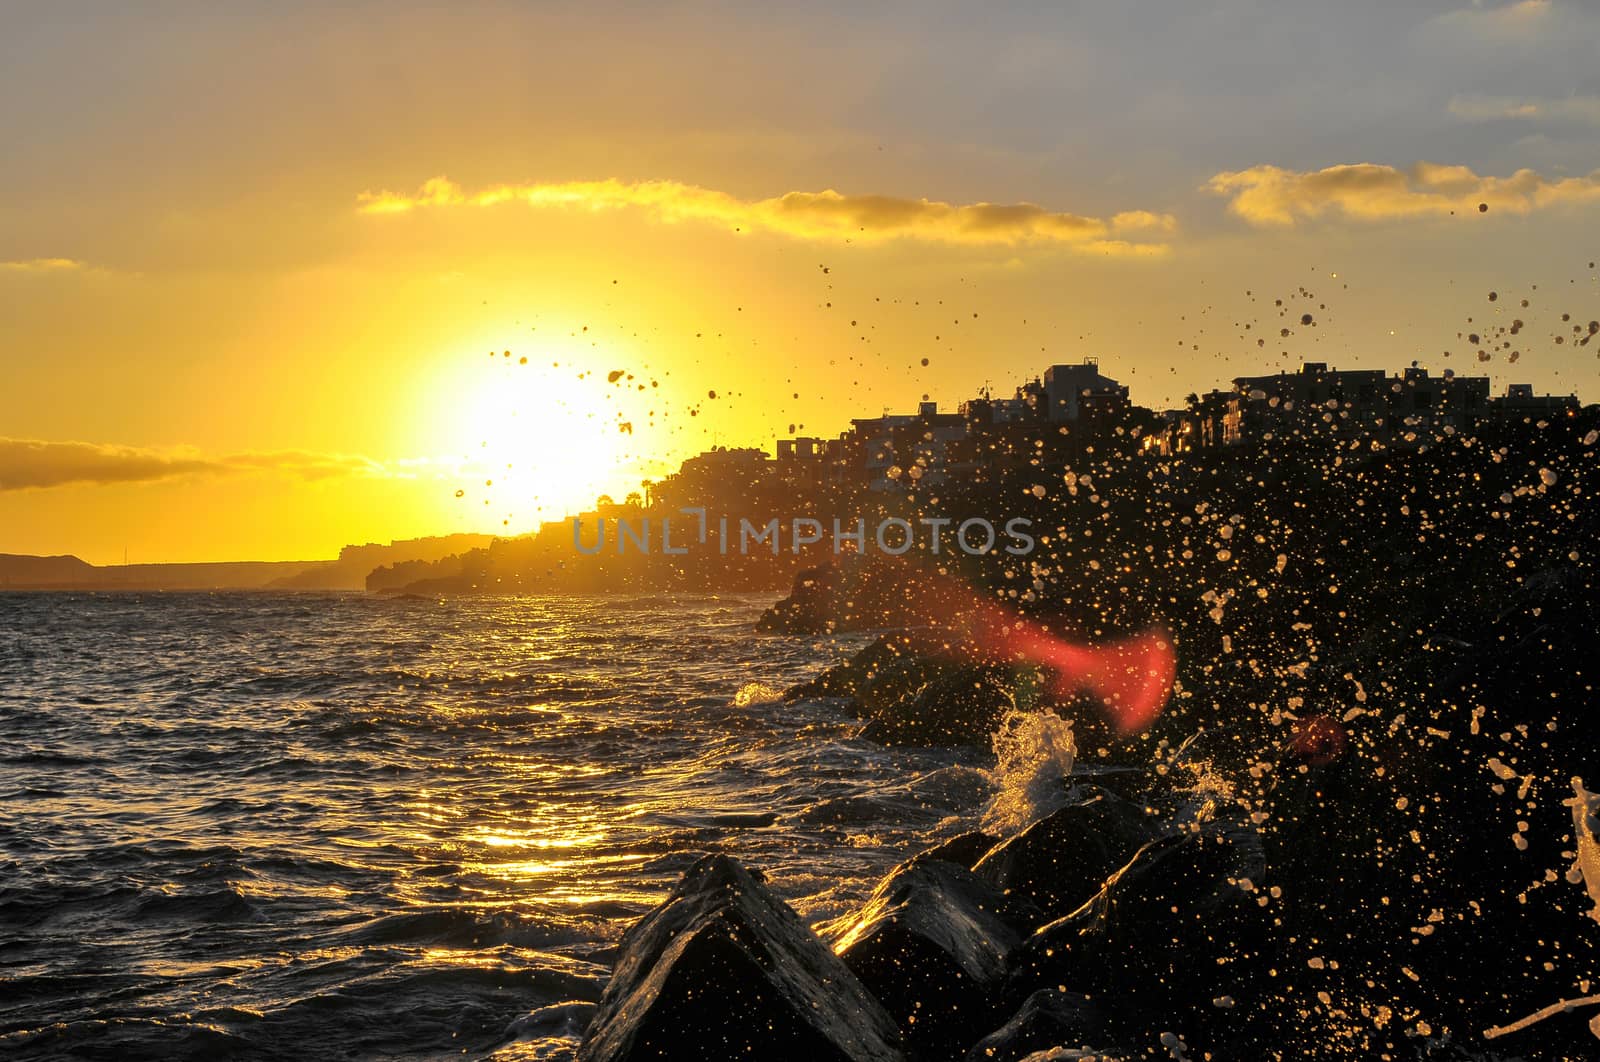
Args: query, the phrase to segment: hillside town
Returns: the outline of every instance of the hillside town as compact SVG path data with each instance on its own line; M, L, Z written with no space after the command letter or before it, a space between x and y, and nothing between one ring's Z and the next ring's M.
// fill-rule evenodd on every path
M943 412L935 401L923 401L915 412L854 419L836 438L809 436L777 439L774 456L759 448L717 448L687 459L677 473L647 485L641 500L646 507L691 502L709 487L775 482L799 490L833 487L891 493L931 487L981 485L1042 459L1069 463L1088 454L1124 453L1169 458L1197 451L1303 439L1366 441L1376 448L1414 448L1442 433L1469 433L1485 426L1576 415L1581 405L1575 395L1537 395L1530 384L1510 384L1502 395L1492 395L1490 378L1431 372L1414 365L1392 375L1382 370L1341 370L1308 361L1296 372L1234 378L1230 387L1188 397L1185 407L1159 411L1132 404L1127 386L1104 374L1096 358L1077 363L1052 365L1004 399L984 393Z

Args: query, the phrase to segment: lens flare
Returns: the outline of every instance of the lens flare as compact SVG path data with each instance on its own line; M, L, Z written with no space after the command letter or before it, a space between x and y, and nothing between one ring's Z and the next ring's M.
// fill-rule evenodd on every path
M1124 734L1141 732L1153 724L1165 706L1175 682L1177 659L1172 637L1158 628L1099 644L1072 641L1049 630L1044 624L985 598L954 578L911 569L901 581L911 610L932 626L955 629L976 654L1040 665L1054 672L1052 694L1060 699L1085 691L1097 700L1115 729Z
M1056 695L1060 696L1084 690L1095 697L1118 730L1127 734L1143 731L1155 722L1167 700L1175 679L1176 659L1169 636L1155 629L1099 646L1076 644L1058 637L1025 620L1013 630L1011 648L1026 659L1049 667L1056 673Z

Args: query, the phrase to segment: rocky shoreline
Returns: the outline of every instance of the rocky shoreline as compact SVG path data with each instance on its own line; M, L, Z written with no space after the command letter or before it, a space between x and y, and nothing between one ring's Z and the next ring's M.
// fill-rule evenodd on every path
M1504 1037L1504 1053L1490 1039L1500 1016L1516 1020L1513 927L1502 923L1473 929L1482 997L1438 1010L1414 1003L1424 978L1447 975L1423 957L1396 958L1391 982L1365 981L1367 1001L1343 1013L1323 983L1349 986L1339 970L1354 963L1379 964L1399 945L1355 896L1326 894L1365 927L1355 951L1309 935L1304 909L1279 884L1305 875L1281 869L1282 845L1242 814L1216 799L1187 799L1156 808L1142 776L1073 784L1063 806L1008 839L969 833L912 857L888 874L860 910L811 930L766 887L760 874L725 855L707 855L685 874L669 899L624 936L619 961L578 1056L587 1062L650 1058L962 1059L966 1062L1044 1062L1051 1059L1414 1058L1582 1058L1594 1040L1586 1013L1566 1010Z
M1078 737L1108 742L1068 774L1038 780L1052 789L1038 814L1006 831L968 833L911 856L886 876L859 910L809 928L765 885L760 872L718 853L690 868L666 902L630 930L578 1056L584 1062L661 1058L961 1059L965 1062L1043 1062L1055 1059L1426 1058L1575 1060L1600 1048L1596 1007L1570 1005L1528 1022L1537 1011L1586 995L1600 951L1592 890L1600 890L1595 814L1581 789L1528 799L1543 783L1495 758L1475 764L1400 720L1365 725L1360 717L1286 729L1275 744L1241 727L1201 726L1182 745L1095 729L1091 710L1077 704ZM1041 697L1038 670L932 651L938 637L892 633L788 697L838 697L866 719L864 734L922 743L964 743L1028 716L1072 709Z

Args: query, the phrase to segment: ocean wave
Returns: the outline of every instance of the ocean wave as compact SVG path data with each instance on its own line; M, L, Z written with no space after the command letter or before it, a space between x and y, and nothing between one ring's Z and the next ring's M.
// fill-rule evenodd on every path
M541 948L563 940L562 927L527 916L509 912L479 912L457 909L445 909L396 913L379 917L332 938L341 944L403 944L407 945L487 948L508 945L523 948Z
M226 887L218 889L162 891L146 896L134 905L132 917L140 922L171 920L201 923L264 922L268 916L259 901L253 900L234 888Z
M58 1022L41 1027L0 1034L0 1053L17 1060L75 1057L126 1059L131 1062L242 1057L284 1057L263 1052L246 1038L215 1026L162 1019L116 1018Z
M490 599L397 606L356 596L198 595L52 595L0 599L11 657L31 659L0 694L0 759L9 814L0 817L0 928L10 980L0 998L0 1054L25 1058L558 1058L568 1056L620 937L703 852L726 851L768 869L801 910L854 903L916 836L984 798L974 767L945 750L887 750L849 737L852 721L836 702L781 703L775 693L838 657L839 645L751 637L759 605L740 597L652 595L618 600Z
M980 817L984 830L1002 835L1014 833L1066 803L1065 780L1073 773L1077 752L1071 723L1049 711L1007 712L991 741L997 764L988 774L995 791Z
M743 708L776 703L782 699L782 690L762 682L750 682L741 687L735 695L732 702L735 707Z
M498 1062L564 1062L574 1056L577 1046L595 1011L597 1005L592 1001L564 1001L538 1008L507 1026L503 1035L509 1046L496 1050L490 1057Z

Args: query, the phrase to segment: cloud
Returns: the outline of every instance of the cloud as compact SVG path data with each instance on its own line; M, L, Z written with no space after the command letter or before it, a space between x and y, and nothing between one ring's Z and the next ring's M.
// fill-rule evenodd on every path
M1470 121L1486 121L1506 119L1524 120L1539 123L1567 123L1600 126L1600 96L1573 96L1562 98L1524 98L1497 96L1459 95L1451 99L1448 108L1452 115Z
M1147 233L1170 233L1177 228L1173 216L1133 210L1107 219L1051 211L1034 204L958 204L878 195L845 195L836 191L792 192L773 198L747 201L717 190L671 181L626 182L614 180L496 186L470 195L448 178L436 177L424 183L416 193L366 192L357 197L361 212L380 215L449 207L492 207L507 203L598 212L640 208L664 222L698 221L722 225L738 231L762 230L804 240L879 240L906 239L974 245L1056 244L1092 253L1161 254L1169 248L1163 243L1141 239Z
M1565 204L1600 202L1600 170L1581 177L1549 179L1525 168L1508 177L1480 176L1467 167L1420 162L1406 169L1368 163L1332 166L1318 171L1295 171L1268 165L1214 175L1206 186L1209 191L1229 198L1229 210L1252 224L1284 226L1329 215L1364 221L1423 218L1478 211L1482 203L1492 211L1525 215L1533 211Z
M35 274L55 274L84 271L87 267L82 261L66 258L35 258L33 259L0 261L0 272Z
M0 491L48 488L76 484L103 485L126 483L145 483L199 475L221 476L261 472L279 473L305 479L322 479L339 476L381 477L391 474L385 466L364 457L295 451L252 452L210 457L186 450L164 450L73 441L52 441L0 438Z
M1460 30L1485 41L1525 40L1549 31L1556 25L1554 5L1551 0L1512 0L1512 2L1488 5L1476 4L1468 8L1461 8L1443 15L1434 20L1436 24L1451 29Z

